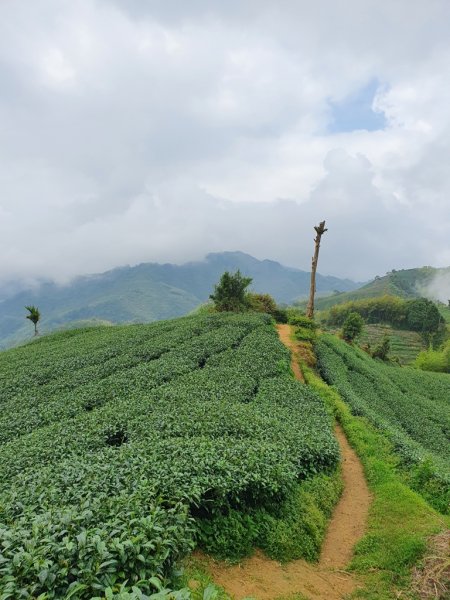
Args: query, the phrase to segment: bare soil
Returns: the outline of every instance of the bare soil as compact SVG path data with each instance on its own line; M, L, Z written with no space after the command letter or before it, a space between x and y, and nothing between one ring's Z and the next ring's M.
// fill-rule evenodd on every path
M285 346L291 350L291 367L294 374L296 378L304 383L305 381L302 373L297 359L298 355L298 347L296 343L291 339L291 329L290 325L286 324L278 324L277 328L280 339Z
M350 446L341 428L337 426L335 432L341 448L344 491L331 519L323 546L319 564L312 564L302 560L293 561L284 565L268 558L259 551L253 556L237 565L230 565L205 557L201 560L211 574L215 582L220 585L236 600L247 598L254 598L258 600L272 600L298 593L308 599L339 600L353 592L360 584L356 576L344 570L352 556L354 546L364 533L371 497L364 476L362 466L356 454ZM303 377L296 358L296 344L291 339L291 329L289 325L278 325L278 332L281 340L292 352L292 370L297 378L303 382Z

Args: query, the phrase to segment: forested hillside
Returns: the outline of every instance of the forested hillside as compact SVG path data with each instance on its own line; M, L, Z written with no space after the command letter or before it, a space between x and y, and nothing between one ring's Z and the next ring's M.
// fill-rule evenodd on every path
M24 315L24 306L31 304L38 306L42 315L41 331L46 332L70 323L81 325L98 320L115 323L136 322L149 322L184 315L208 299L214 285L225 270L234 271L240 269L243 274L253 278L252 289L258 292L270 293L278 302L290 303L309 290L310 273L296 269L285 267L276 262L267 260L261 261L240 252L226 252L208 255L205 260L183 265L144 263L134 267L122 267L99 275L79 278L67 285L61 286L48 282L36 288L16 294L0 303L0 349L30 338L30 331ZM317 275L317 290L325 292L335 289L344 291L358 287L353 281Z
M430 284L434 281L437 276L445 276L450 277L450 267L444 268L423 267L421 268L398 270L394 270L381 277L377 277L372 281L358 289L317 298L316 303L317 310L326 310L335 305L344 303L382 296L396 296L405 299L409 299L424 296L434 300L435 290Z

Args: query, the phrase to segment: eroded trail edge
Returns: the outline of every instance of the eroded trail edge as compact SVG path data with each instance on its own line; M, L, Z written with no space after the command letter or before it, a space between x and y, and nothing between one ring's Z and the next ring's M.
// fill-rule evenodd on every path
M252 597L258 600L273 600L279 597L297 593L311 599L340 600L358 587L358 580L354 574L346 573L343 569L351 558L354 546L364 533L371 497L365 480L362 466L356 454L349 444L341 427L336 425L335 433L341 448L344 491L330 521L318 564L310 564L303 560L299 560L283 565L266 557L260 552L239 564L231 566L208 559L208 567L216 583L220 585L236 600ZM277 325L280 340L292 351L292 369L297 379L304 381L298 363L298 348L291 338L291 329L289 325Z

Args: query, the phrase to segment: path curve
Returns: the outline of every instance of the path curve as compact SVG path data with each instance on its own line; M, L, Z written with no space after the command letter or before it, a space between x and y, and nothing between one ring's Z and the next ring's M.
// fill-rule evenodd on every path
M349 444L341 427L337 425L335 431L341 449L344 490L331 518L323 546L319 564L312 564L300 559L283 565L266 557L259 550L252 557L232 566L207 558L206 565L216 583L220 585L236 600L252 597L258 600L270 600L300 592L305 598L323 600L340 600L358 588L358 580L354 574L346 573L343 569L351 558L354 546L364 533L371 497L365 480L362 466L356 454ZM297 379L304 381L297 359L298 348L291 338L291 329L289 325L277 325L280 340L292 351L292 369Z

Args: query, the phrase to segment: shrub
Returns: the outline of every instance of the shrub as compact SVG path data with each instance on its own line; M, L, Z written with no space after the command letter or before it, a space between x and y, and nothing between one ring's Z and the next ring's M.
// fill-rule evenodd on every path
M374 358L378 358L384 361L388 359L389 354L391 345L390 344L390 338L385 335L380 343L376 345L370 355Z
M317 324L313 320L309 318L304 315L298 314L294 314L289 317L289 323L294 326L303 328L314 331L317 329Z
M432 334L438 331L441 318L438 308L433 302L425 298L418 298L418 299L407 301L407 323L411 330L417 331L426 334Z
M269 314L274 318L276 322L283 323L287 323L287 311L278 307L273 297L268 294L252 293L248 293L246 296L247 303L249 310Z
M361 334L364 324L364 320L359 314L355 312L351 312L347 317L343 325L342 332L342 336L344 340L348 342L352 342Z
M252 281L252 278L242 276L241 272L237 269L236 273L232 274L227 271L223 273L218 284L215 285L214 293L210 295L210 299L214 302L215 306L218 311L223 311L240 312L248 309L248 300L246 290Z
M422 370L427 371L450 373L450 339L445 346L440 350L429 349L425 351L420 352L415 361L413 366Z

